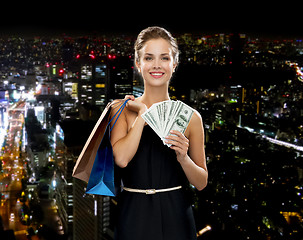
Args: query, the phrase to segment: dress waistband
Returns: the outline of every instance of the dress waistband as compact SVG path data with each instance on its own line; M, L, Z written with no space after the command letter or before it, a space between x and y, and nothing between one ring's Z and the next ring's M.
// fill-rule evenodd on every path
M131 188L123 187L123 190L130 192L139 193L144 193L148 195L153 194L164 192L167 192L177 190L182 188L182 186L178 186L176 187L161 189L135 189Z

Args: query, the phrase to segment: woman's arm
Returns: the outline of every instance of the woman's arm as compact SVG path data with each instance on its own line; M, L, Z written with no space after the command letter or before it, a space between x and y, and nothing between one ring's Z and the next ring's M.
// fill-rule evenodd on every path
M137 151L141 137L143 128L145 123L144 119L141 116L147 108L144 104L135 101L134 96L126 96L125 100L126 99L131 99L126 105L127 110L124 109L111 132L111 143L113 147L113 151L115 162L118 166L122 168L126 167L133 157ZM138 113L138 115L129 131L128 130L128 125L126 117L126 110L132 111ZM118 107L111 112L112 117L118 110Z
M195 112L192 117L192 118L188 127L188 138L185 137L181 132L177 131L170 132L176 136L171 135L167 136L167 143L172 144L171 149L175 150L177 157L177 159L181 165L190 183L195 186L198 190L202 190L206 187L208 178L208 174L205 157L204 142L204 131L203 126L202 119L199 113Z

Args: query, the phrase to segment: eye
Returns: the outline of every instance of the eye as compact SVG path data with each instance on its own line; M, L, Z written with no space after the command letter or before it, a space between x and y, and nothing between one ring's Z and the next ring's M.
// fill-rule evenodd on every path
M146 61L151 61L152 59L153 58L148 56L146 57L145 58Z
M165 61L169 61L169 57L162 57L162 60Z

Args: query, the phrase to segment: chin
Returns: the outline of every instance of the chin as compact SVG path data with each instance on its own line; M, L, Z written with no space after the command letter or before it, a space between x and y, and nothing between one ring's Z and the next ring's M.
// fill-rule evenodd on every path
M144 84L145 84L155 87L168 86L170 81L170 78L169 78L153 79L149 77L150 78L145 78L144 80Z
M169 83L169 81L157 82L145 81L145 84L152 87L168 87Z

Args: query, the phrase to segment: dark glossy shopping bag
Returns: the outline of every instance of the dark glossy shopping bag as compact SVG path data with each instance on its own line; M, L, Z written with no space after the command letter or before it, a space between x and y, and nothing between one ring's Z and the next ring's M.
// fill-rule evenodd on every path
M108 123L105 130L103 137L96 153L94 163L90 175L86 191L87 194L92 194L110 196L115 196L115 187L114 164L113 151L110 139L110 133L112 129L117 121L125 106L128 100L126 100L120 107L119 109L113 117ZM111 128L110 124L113 120L115 122Z

